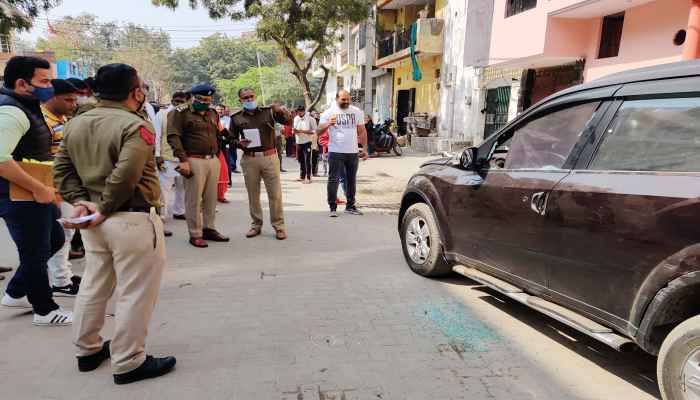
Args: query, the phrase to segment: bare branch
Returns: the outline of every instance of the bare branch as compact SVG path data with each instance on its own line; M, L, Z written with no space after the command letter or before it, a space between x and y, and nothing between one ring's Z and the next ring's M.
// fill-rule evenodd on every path
M308 57L306 65L303 71L306 73L311 69L313 61L317 53L323 48L323 44L322 43L318 43L316 47L313 50L309 57Z

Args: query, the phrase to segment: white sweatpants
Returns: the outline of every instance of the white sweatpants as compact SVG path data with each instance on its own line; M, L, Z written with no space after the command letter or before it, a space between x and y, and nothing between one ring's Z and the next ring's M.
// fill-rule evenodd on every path
M64 246L48 260L48 268L50 283L52 286L61 287L69 285L72 283L71 279L73 275L71 264L69 260L69 255L71 247L71 241L76 230L64 228L65 240ZM65 201L60 204L61 216L64 217L71 217L73 210L73 206Z
M185 190L184 181L185 177L180 176L175 177L174 196L174 201L171 208L173 214L180 215L185 215Z
M180 175L173 169L179 164L169 161L165 161L166 171L161 171L159 177L161 189L163 207L162 210L161 215L165 221L169 221L173 219L176 199L176 185L175 181L177 176Z

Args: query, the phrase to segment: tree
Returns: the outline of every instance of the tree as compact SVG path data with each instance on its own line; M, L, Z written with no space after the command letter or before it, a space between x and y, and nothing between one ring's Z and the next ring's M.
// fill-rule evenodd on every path
M313 95L309 74L316 57L327 54L338 39L337 32L347 24L355 24L366 20L372 1L368 0L200 0L209 11L209 15L215 19L227 17L237 20L248 18L258 18L256 30L258 35L262 40L275 42L292 65L292 73L300 85L307 108L312 108L321 100L330 71L322 64L323 76L319 90ZM153 4L176 8L180 0L151 0ZM189 0L189 5L195 8L200 1Z
M263 95L266 101L272 99L291 107L295 105L304 104L304 99L302 90L294 81L289 79L290 69L287 65L280 65L273 67L252 67L235 79L216 81L216 85L219 90L221 96L227 105L234 105L238 104L238 91L243 88L252 88L257 94L259 99L263 102ZM311 87L316 90L320 85L320 79L311 80Z
M278 56L274 44L262 42L255 38L233 38L220 34L215 34L201 40L197 47L186 49L178 49L171 55L171 63L174 69L173 78L176 86L183 88L188 88L194 84L206 82L212 83L219 80L234 79L239 75L247 71L250 67L257 66L257 53L259 53L262 60L278 64Z
M61 0L0 0L0 34L8 35L13 30L23 31L28 30L32 27L34 19L38 16L41 11L46 11L58 5Z
M37 41L37 49L54 52L57 58L75 61L82 61L90 71L95 72L103 65L116 62L132 65L149 84L156 99L161 101L172 89L172 70L169 61L172 52L169 35L161 31L150 30L133 24L122 26L112 22L100 23L95 15L83 14L75 17L68 16L56 21L50 35Z

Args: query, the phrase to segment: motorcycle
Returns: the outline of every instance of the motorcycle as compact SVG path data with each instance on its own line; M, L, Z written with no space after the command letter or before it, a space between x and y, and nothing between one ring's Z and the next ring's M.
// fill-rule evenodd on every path
M398 143L396 136L392 130L393 120L391 119L387 119L381 124L375 125L371 132L367 132L373 139L373 149L376 154L393 152L397 156L401 156L403 152L401 147Z

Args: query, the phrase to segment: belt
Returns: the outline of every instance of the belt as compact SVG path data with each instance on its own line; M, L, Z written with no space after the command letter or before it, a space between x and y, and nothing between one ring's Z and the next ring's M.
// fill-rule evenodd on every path
M208 159L217 158L217 156L215 155L200 155L188 154L189 159L190 158L203 159Z
M270 150L266 150L257 152L250 152L244 151L244 155L247 156L251 157L270 156L277 155L277 150L275 149L268 149Z
M151 208L152 207L123 207L118 210L118 212L130 212L143 213L150 214ZM159 211L156 207L156 213L159 214Z

